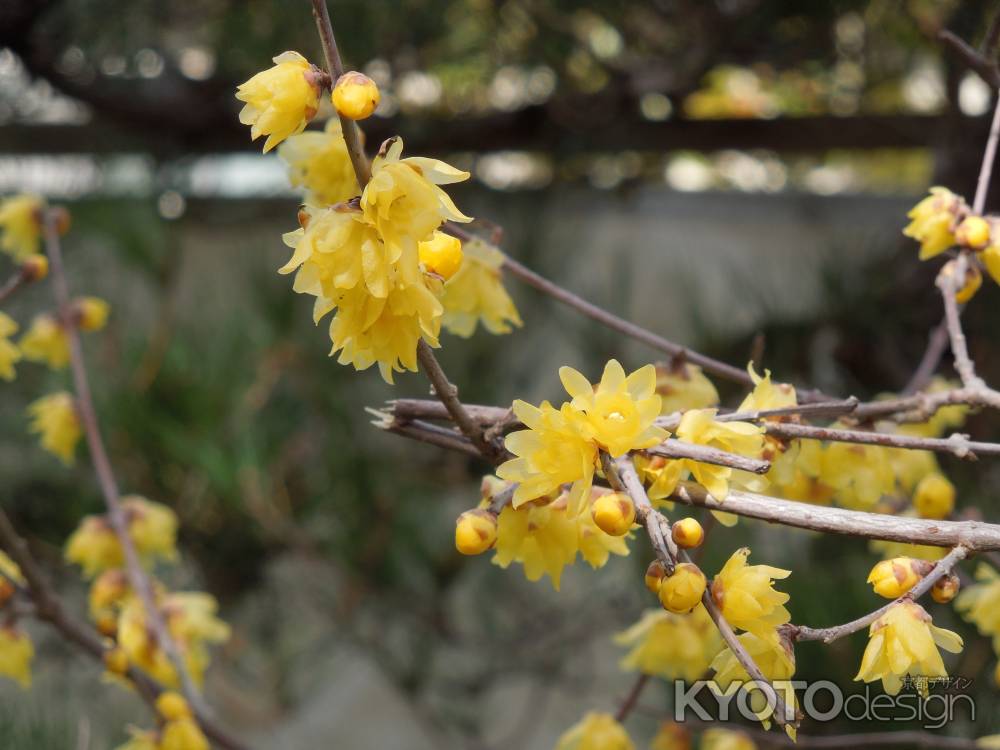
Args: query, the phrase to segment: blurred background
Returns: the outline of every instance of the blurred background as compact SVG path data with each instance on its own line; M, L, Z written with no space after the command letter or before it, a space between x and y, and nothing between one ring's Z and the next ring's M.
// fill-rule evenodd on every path
M108 330L85 341L103 425L122 488L170 505L181 517L184 564L166 578L175 587L205 588L218 598L235 635L218 655L205 687L222 721L263 747L546 748L587 709L613 710L634 680L615 666L622 653L609 639L653 604L640 581L649 553L641 543L597 573L578 565L567 572L561 594L481 558L460 560L451 542L454 516L475 503L484 464L373 430L362 407L428 391L415 374L387 387L374 370L359 374L329 360L325 328L311 325L311 303L275 272L288 256L280 235L296 227L296 200L277 155L262 156L238 121L234 88L287 48L321 59L308 2L300 0L4 0L0 5L0 194L30 190L70 206L74 226L64 245L74 291L108 298L114 310ZM474 174L451 192L464 212L501 226L507 252L582 295L675 341L741 365L752 355L784 378L863 398L903 387L941 315L932 265L917 262L915 244L901 237L906 212L933 183L972 197L993 102L991 89L935 39L943 27L978 46L997 8L978 1L611 0L337 0L330 10L347 65L370 74L384 91L380 110L364 124L370 151L387 136L402 133L409 153L440 157ZM636 367L656 357L508 279L526 326L508 336L444 337L440 358L467 401L495 404L560 397L557 366L570 363L594 377L609 356ZM68 597L84 611L84 585L60 563L62 543L83 514L101 510L100 496L86 460L65 471L26 436L25 404L65 378L26 364L0 400L2 500ZM114 747L127 723L147 721L139 702L116 688L100 686L93 666L36 627L36 687L28 694L0 688L0 747ZM794 620L822 626L853 618L878 604L863 580L875 557L864 542L742 524L712 533L704 563L714 572L736 547L750 542L755 560L794 569L786 584ZM934 619L967 637L966 652L949 666L970 678L982 712L973 726L964 715L943 731L972 737L996 731L990 645L943 606ZM994 331L1000 292L988 281L965 314L972 350L986 379L1000 383L1000 352ZM865 641L861 634L828 647L800 645L797 677L850 683ZM997 520L998 464L941 460L960 490L958 505ZM668 701L656 685L629 724L637 741L649 736ZM9 310L21 322L51 305L47 285L20 293ZM976 414L966 427L981 440L997 439L997 417ZM861 724L806 725L802 734L872 729ZM718 382L729 406L742 394Z

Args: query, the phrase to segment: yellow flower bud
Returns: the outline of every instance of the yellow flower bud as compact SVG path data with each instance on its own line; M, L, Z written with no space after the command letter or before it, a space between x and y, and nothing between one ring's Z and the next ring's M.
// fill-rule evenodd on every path
M961 281L962 285L955 293L955 300L961 304L968 302L975 295L982 283L982 275L977 265L971 263L966 266L965 278ZM941 271L942 276L947 277L953 277L956 271L956 261L952 260L945 264Z
M673 574L663 580L659 589L659 598L663 607L669 611L676 613L686 613L695 607L701 600L707 586L706 577L696 565L688 563L681 563L675 569Z
M368 118L376 109L380 100L380 92L374 81L366 75L356 71L348 71L338 78L331 95L332 102L338 113L352 120L360 120Z
M498 525L497 518L493 513L482 509L474 509L462 513L456 521L455 534L455 545L457 550L464 555L478 555L490 549L496 541Z
M115 647L104 652L103 659L106 669L113 674L124 675L127 671L129 667L129 662L126 654L121 648Z
M960 223L955 232L955 236L957 243L975 250L981 250L989 244L990 238L990 228L989 224L986 220L979 216L972 215L967 217Z
M420 262L424 264L427 270L436 274L448 281L461 267L463 260L462 244L459 239L443 232L435 231L430 240L419 243L418 248Z
M644 580L646 586L651 593L658 595L661 584L666 575L666 570L662 563L658 560L654 560L649 565L645 573Z
M612 536L622 536L630 530L635 521L635 505L629 496L623 493L607 493L595 499L591 507L591 515L596 525L603 531Z
M29 282L39 281L47 277L49 268L48 258L42 254L36 253L30 255L25 258L21 265L21 272L25 280Z
M681 548L694 548L700 546L704 539L704 530L701 524L695 519L690 517L686 517L674 523L671 530L671 535L674 542Z
M930 571L932 565L926 561L905 557L899 557L888 560L884 560L875 565L868 576L867 582L873 585L874 592L889 599L899 598L908 591L925 575Z
M931 595L935 602L943 604L950 602L957 594L960 588L960 580L956 574L949 574L936 581L931 590Z
M102 329L106 323L110 310L109 304L104 300L94 297L84 297L75 301L73 312L77 326L81 331L92 332Z
M948 479L938 472L933 472L922 479L917 486L913 498L913 504L920 517L934 519L943 519L950 515L954 508L956 492L954 486Z
M172 691L165 691L157 697L155 705L157 711L162 718L167 721L177 721L191 716L191 712L187 702L179 693Z
M118 621L116 616L109 612L100 614L97 618L95 625L99 632L106 637L112 638L116 637L118 628Z

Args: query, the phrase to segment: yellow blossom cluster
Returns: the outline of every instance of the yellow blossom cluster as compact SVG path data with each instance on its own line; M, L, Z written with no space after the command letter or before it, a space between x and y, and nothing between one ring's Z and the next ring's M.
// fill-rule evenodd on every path
M66 392L58 392L37 399L28 406L28 413L30 418L29 431L38 434L42 448L58 457L67 465L71 465L74 460L75 448L82 434L80 419L72 396Z
M156 710L161 722L158 730L142 730L130 727L131 738L116 750L210 750L210 744L195 719L188 703L180 694L172 691L165 691L158 696L155 703Z
M621 668L671 680L695 681L703 676L722 647L723 643L718 631L703 605L700 604L687 614L678 614L660 609L646 611L638 622L615 636L615 643L631 649L620 663Z
M22 261L39 252L42 236L42 223L45 201L40 196L29 194L22 194L9 197L0 201L0 250L8 254L16 261Z
M237 88L236 98L246 103L239 115L240 122L251 126L251 139L255 140L262 135L267 136L263 150L266 153L290 136L301 132L315 115L319 106L320 88L318 75L319 71L297 52L290 51L273 58L274 66L257 74Z
M471 239L463 244L464 259L456 273L445 283L441 300L444 308L443 326L450 332L464 338L471 337L480 322L491 333L499 335L510 333L513 327L521 327L522 321L514 303L503 284L501 273L504 256L501 251L479 239Z
M1000 576L994 568L985 563L979 563L975 573L976 583L965 588L955 599L955 607L967 621L975 625L981 634L992 638L992 643L995 654L1000 658ZM1000 666L996 671L1000 677Z
M624 728L611 714L592 712L586 714L581 720L566 731L557 741L555 750L635 750L635 746Z

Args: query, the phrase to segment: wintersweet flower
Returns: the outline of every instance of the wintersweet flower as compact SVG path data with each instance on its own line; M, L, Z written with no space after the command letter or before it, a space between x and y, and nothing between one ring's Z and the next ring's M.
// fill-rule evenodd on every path
M579 414L567 403L558 411L547 402L535 407L518 399L513 404L513 412L528 429L510 433L505 440L506 448L517 457L499 466L496 474L501 478L519 484L512 501L514 509L536 498L554 493L564 484L573 484L570 500L572 514L577 515L582 508L584 499L589 497L598 451L597 445L582 435L579 428Z
M895 489L895 478L888 450L880 447L837 442L831 444L823 451L820 477L823 482L835 490L835 496L839 504L852 509L870 510L882 496L889 494Z
M42 448L58 457L67 465L71 465L74 460L75 447L82 434L80 420L71 395L65 392L57 392L36 400L29 405L27 410L30 418L29 432L39 435Z
M688 410L683 416L676 431L677 437L687 442L713 447L746 456L759 456L763 449L763 428L747 422L715 422L715 409ZM690 471L695 481L704 487L716 499L722 503L728 494L730 482L746 472L740 472L729 467L716 466L683 458L682 465Z
M713 407L719 405L719 396L715 387L698 366L684 362L660 363L656 365L656 392L661 398L661 414L665 415L680 411Z
M88 607L91 618L96 622L108 615L116 617L121 606L126 600L130 592L130 586L127 575L121 568L113 568L104 570L92 581L88 596Z
M495 553L492 562L505 569L512 563L518 562L523 565L525 577L530 581L538 581L544 574L549 576L555 589L559 590L563 567L572 563L578 550L580 532L576 519L567 512L567 499L563 497L546 505L529 504L516 508L509 506L504 508L499 515Z
M896 695L901 690L904 676L933 678L948 676L937 647L953 653L961 652L963 645L961 637L951 631L934 626L930 615L919 605L911 601L904 601L894 605L869 627L869 642L864 653L859 671L854 679L869 682L880 679L887 694ZM927 695L927 683L917 680L917 686L922 695Z
M598 526L590 513L581 513L575 518L578 529L578 545L581 556L593 569L601 568L607 563L611 555L626 556L630 553L627 544L628 535L612 535L607 533ZM593 493L598 493L600 488L593 488Z
M70 353L67 334L62 325L52 314L42 314L35 317L27 331L23 334L19 342L19 346L25 359L32 362L43 363L54 370L61 370L69 363Z
M790 599L789 595L775 590L773 581L783 579L790 575L790 571L767 565L747 565L750 549L744 547L735 551L711 584L711 595L727 621L734 627L753 632L771 629L790 621L790 614L783 605Z
M584 718L564 733L557 742L555 750L634 750L634 745L624 727L616 721L611 714L590 712L586 714Z
M943 519L948 517L954 509L956 491L954 486L948 479L938 472L932 472L919 481L915 490L913 500L914 508L921 517L932 519Z
M614 641L619 645L631 649L620 663L621 669L637 671L669 680L679 679L692 682L702 677L707 671L712 661L723 645L721 636L704 607L700 604L688 614L675 614L660 609L646 611L638 622L615 636Z
M905 557L898 557L878 562L872 569L867 579L868 583L872 584L874 592L886 598L895 599L906 593L926 575L930 572L933 566L927 561Z
M239 115L240 123L251 126L251 139L255 140L262 135L267 136L263 150L265 154L290 136L301 133L318 110L320 93L319 71L297 52L285 52L273 59L274 66L257 74L237 88L236 98L246 103Z
M931 592L931 596L934 601L941 604L945 604L953 600L957 595L961 587L961 582L957 575L953 574L948 574L937 580L932 587Z
M10 337L18 331L18 324L7 314L0 312L0 378L7 381L12 381L15 377L15 364L21 360L22 354L20 350L14 343L10 341Z
M124 560L123 551L112 527L104 516L85 516L65 544L64 556L67 562L79 565L85 577L92 577L103 571L122 567Z
M46 204L41 197L29 194L10 196L0 202L0 230L2 234L0 241L0 250L9 254L16 260L20 261L39 251L42 234L42 214Z
M290 137L278 148L278 155L288 166L288 174L291 185L305 190L305 202L313 206L329 206L345 201L361 193L343 135L339 118L331 117L322 132L304 132Z
M700 750L757 750L757 746L749 736L743 732L717 728L705 730L701 737Z
M670 460L660 456L647 456L637 455L634 460L636 468L640 476L647 485L647 494L654 506L672 508L674 504L666 500L675 490L680 480L686 475L687 471L683 462L679 460Z
M80 330L86 332L92 332L99 331L105 326L110 313L110 305L104 300L97 297L89 296L80 298L74 301L73 306L74 321Z
M502 281L501 269L504 257L502 252L478 239L465 241L463 248L464 259L456 273L445 283L442 298L444 309L443 326L452 333L467 339L474 333L478 323L482 323L489 332L497 335L511 333L512 326L519 327L523 324L520 316Z
M0 626L0 676L4 676L16 681L24 690L31 686L31 665L34 654L33 644L28 635L14 626L9 624Z
M439 186L464 181L470 177L469 173L455 168L441 161L422 157L400 158L404 143L397 137L386 141L373 161L371 179L362 192L360 204L366 220L375 227L393 255L403 255L409 251L416 252L416 245L430 236L444 221L467 222L473 220L459 211L450 197Z
M340 76L337 80L331 93L331 100L338 113L352 120L358 120L365 119L373 114L380 102L380 92L374 81L366 75L356 71L349 71Z
M994 650L1000 653L1000 576L995 569L984 563L979 563L975 573L976 583L968 587L959 594L955 601L955 607L962 615L965 620L975 625L982 635L992 636Z
M129 536L144 563L151 564L157 560L171 562L177 559L176 542L177 518L173 511L165 506L135 495L122 497L122 506L127 520ZM117 536L107 516L92 516L85 517L67 541L65 555L66 561L80 565L86 578L105 571L121 567L124 561L124 554Z
M943 252L955 244L954 229L959 215L967 212L968 208L963 199L943 187L931 187L929 196L920 201L907 215L912 220L903 231L903 234L916 240L921 243L919 256L921 260L927 260Z
M679 563L672 573L663 578L659 586L658 597L663 607L670 612L681 614L689 612L700 604L707 586L707 580L701 570L695 565L691 563Z
M660 412L660 397L655 394L655 367L647 365L626 376L620 363L612 358L606 365L600 381L595 387L582 374L570 367L560 367L559 374L562 384L572 398L571 407L584 415L581 423L585 432L613 457L618 457L631 450L651 447L665 440L668 432L652 424Z
M794 387L788 384L772 382L770 370L765 370L764 377L758 376L751 362L747 367L747 371L754 385L754 389L744 399L736 410L738 412L749 412L785 408L797 405L797 395Z
M474 509L463 512L456 521L454 538L457 551L465 555L476 555L481 554L491 548L496 541L498 525L496 515L485 509Z
M602 493L591 501L590 515L594 523L608 535L619 537L629 532L635 523L636 515L635 506L630 496L625 493Z

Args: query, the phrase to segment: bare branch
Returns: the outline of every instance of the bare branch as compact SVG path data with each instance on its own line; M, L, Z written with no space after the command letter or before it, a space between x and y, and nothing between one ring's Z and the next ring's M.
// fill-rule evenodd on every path
M975 459L978 455L987 456L1000 456L1000 444L974 441L969 441L965 435L955 434L947 438L927 438L871 431L840 429L790 423L768 422L763 425L768 435L788 439L808 439L882 446L906 449L931 451L951 454L964 459Z
M975 72L993 89L1000 88L1000 73L996 64L986 59L964 41L949 30L944 29L938 32L937 39L950 48L963 62L966 66Z
M644 451L649 454L674 459L688 459L704 463L728 467L757 474L766 474L772 466L769 461L748 457L707 446L690 443L675 439L668 438L665 442Z

